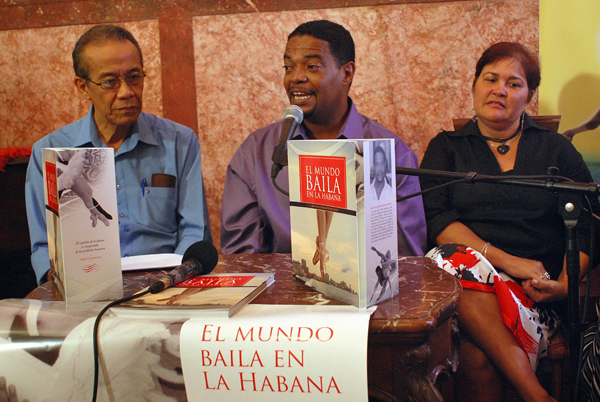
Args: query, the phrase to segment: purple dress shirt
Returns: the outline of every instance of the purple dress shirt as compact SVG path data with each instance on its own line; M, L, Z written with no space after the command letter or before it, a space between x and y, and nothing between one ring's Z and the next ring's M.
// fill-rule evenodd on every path
M289 197L283 194L274 187L271 181L272 153L279 140L283 119L251 134L240 146L233 157L227 169L223 198L221 236L221 250L223 254L246 253L291 253L291 238ZM418 168L418 160L415 154L400 138L378 123L360 114L353 103L349 98L350 112L337 138L354 139L366 139L395 138L396 167ZM422 198L418 196L397 203L398 235L398 251L400 256L413 255L422 255L426 242L426 228ZM421 191L418 177L397 175L397 196L404 196ZM285 166L277 177L276 182L283 189L288 191L288 170ZM299 125L293 139L308 139L303 125Z

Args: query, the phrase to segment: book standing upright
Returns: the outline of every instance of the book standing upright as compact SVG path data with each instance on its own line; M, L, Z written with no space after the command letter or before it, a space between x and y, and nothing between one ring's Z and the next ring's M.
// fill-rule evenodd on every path
M375 140L294 140L288 142L288 155L292 256L295 275L308 285L329 296L361 308L370 306L398 295L396 193L394 139L380 139Z
M117 207L114 162L114 152L112 148L44 148L42 152L43 162L44 190L50 266L55 282L67 304L118 298L123 294L118 223L117 218Z

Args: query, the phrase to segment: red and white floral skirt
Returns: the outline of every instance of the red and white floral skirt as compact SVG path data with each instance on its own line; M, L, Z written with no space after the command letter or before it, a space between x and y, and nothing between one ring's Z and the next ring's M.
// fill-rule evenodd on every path
M560 319L552 310L530 300L519 283L504 272L498 272L481 253L467 246L456 244L446 244L432 249L426 256L432 258L442 269L458 278L464 288L488 292L496 294L504 323L511 330L521 347L527 354L534 372L537 366L538 359L546 355L548 347L548 340L560 325Z

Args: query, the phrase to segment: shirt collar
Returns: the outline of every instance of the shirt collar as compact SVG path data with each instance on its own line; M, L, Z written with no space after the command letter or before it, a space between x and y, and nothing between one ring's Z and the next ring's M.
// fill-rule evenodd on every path
M144 113L142 112L132 127L131 133L118 150L117 154L125 153L133 149L141 142L151 145L159 145L155 137L155 133L150 129ZM93 104L85 118L84 116L82 127L74 143L74 147L90 147L101 148L107 146L99 137L96 125L93 117L94 113L94 108Z
M99 138L99 137L95 122L93 117L94 113L94 109L93 104L86 116L83 119L79 133L73 144L74 147L107 147Z
M338 134L337 139L360 139L364 138L361 118L351 98L349 96L348 99L349 113ZM292 139L308 139L304 125L301 123Z
M137 120L132 127L130 136L126 139L119 149L116 155L123 153L128 152L132 150L141 142L150 145L158 145L158 142L155 136L158 134L153 130L151 130L146 117L145 113L141 112Z
M525 131L529 129L530 128L535 128L539 130L548 131L552 132L552 130L540 125L534 121L531 117L526 114L525 113L525 118L523 124L523 131Z
M358 139L363 139L364 135L362 121L356 107L350 97L348 97L348 101L349 111L347 118L340 131L338 138L344 138L353 140Z

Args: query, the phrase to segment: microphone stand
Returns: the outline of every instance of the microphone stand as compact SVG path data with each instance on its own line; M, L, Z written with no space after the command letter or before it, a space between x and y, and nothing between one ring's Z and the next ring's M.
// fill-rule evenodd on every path
M286 159L285 165L280 164L275 162L272 165L271 176L271 180L274 187L280 192L286 196L289 196L289 193L283 189L277 184L276 179L277 176L284 166L287 166L287 156Z
M582 195L589 195L597 198L600 194L600 183L580 183L564 181L559 182L560 177L551 175L545 176L521 176L507 177L484 175L476 172L462 173L423 169L396 167L396 174L400 174L459 181L469 183L484 182L518 186L542 188L552 192L559 192L559 212L564 221L566 229L566 262L568 281L569 350L570 368L572 384L577 384L574 380L578 377L579 367L582 324L580 317L580 307L579 303L580 295L579 289L580 259L578 247L576 226L582 209ZM572 386L572 397L576 392L576 386Z

